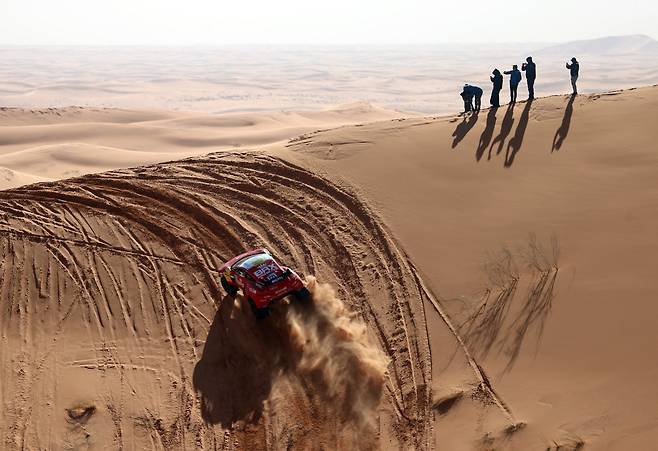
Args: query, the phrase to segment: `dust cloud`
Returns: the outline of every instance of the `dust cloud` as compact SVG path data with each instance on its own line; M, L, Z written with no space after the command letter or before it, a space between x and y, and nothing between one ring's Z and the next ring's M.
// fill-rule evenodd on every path
M313 384L322 401L329 405L345 426L352 428L357 435L367 436L375 428L377 411L385 382L386 372L389 361L387 357L370 337L366 324L339 299L330 285L318 283L314 277L310 276L306 279L308 289L312 292L311 300L306 306L294 302L285 314L291 349L297 354L295 370L298 376Z

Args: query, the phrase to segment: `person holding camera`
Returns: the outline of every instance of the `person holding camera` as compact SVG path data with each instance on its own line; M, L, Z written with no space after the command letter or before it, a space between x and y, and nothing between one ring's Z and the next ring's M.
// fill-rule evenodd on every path
M576 58L574 56L571 60L571 64L566 63L566 68L570 70L571 82L572 87L573 91L572 95L577 95L577 88L576 84L579 74L579 64Z
M534 99L534 85L536 77L536 65L533 61L531 56L526 58L526 63L522 63L522 71L525 71L528 88L529 100Z
M513 65L512 71L504 71L504 74L510 75L510 87L511 103L515 103L517 98L517 92L518 86L522 78L521 72L519 70L517 65Z

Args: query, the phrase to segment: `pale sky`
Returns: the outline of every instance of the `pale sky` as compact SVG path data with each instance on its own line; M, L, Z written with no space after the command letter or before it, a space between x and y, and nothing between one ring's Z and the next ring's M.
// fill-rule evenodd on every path
M609 35L646 34L658 40L658 0L466 0L320 0L75 0L0 0L0 44L111 45L282 44L388 44L462 42L557 42L600 37Z

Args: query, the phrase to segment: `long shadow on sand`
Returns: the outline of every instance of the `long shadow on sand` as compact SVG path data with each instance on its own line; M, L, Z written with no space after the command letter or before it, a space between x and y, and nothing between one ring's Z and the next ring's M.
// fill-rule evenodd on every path
M522 303L518 312L512 313L512 304L517 296L517 290L519 279L515 277L509 279L508 283L497 291L488 293L483 303L460 327L466 337L470 347L475 350L480 358L486 358L494 347L504 352L507 360L504 371L508 372L513 366L520 354L524 342L531 330L536 336L535 351L539 348L546 321L552 308L552 304L555 297L555 287L558 271L554 267L536 274L534 279L530 284L528 290L518 302Z
M554 268L539 273L531 285L530 289L523 307L510 326L507 339L507 346L506 350L508 361L504 371L507 372L511 369L519 356L525 337L531 329L536 328L536 337L535 350L537 350L543 334L545 323L552 308L552 304L555 296L555 287L558 271Z
M262 414L263 403L269 396L276 374L282 371L277 335L272 325L265 320L257 324L250 312L236 308L236 303L242 300L227 296L222 301L210 327L201 358L194 369L193 384L201 399L201 413L204 420L212 424L220 423L225 429L238 420L253 424L258 422Z
M557 238L552 238L550 249L540 244L533 236L520 254L524 260L527 268L532 270L532 277L525 290L518 292L520 277L514 255L506 249L490 258L483 266L494 288L487 291L479 305L459 327L470 347L480 358L486 358L492 350L504 354L506 362L504 372L510 371L520 355L525 342L531 335L535 337L534 349L536 353L539 348L545 325L552 309L558 272L559 244Z
M488 292L484 301L478 310L460 326L460 329L465 329L465 334L470 346L478 351L479 357L485 358L493 348L507 318L509 310L517 288L518 282L518 278L510 279L508 284L500 288L496 293Z
M506 153L504 166L509 168L513 164L516 154L520 151L529 120L529 115L532 103L532 100L528 100L521 115L514 135L508 143L506 150Z
M478 117L478 112L473 112L467 119L466 115L463 116L463 120L457 126L454 131L452 135L453 139L452 148L454 149L459 143L466 135L475 125L477 121Z
M509 135L513 126L514 120L513 115L514 103L510 103L508 106L502 121L501 128L499 134L496 136L491 144L489 151L491 153L492 148L497 144L499 145L495 154L499 154L502 150L505 141Z
M493 135L497 118L496 117L497 107L491 107L487 115L487 120L485 128L482 134L481 134L477 150L476 151L476 160L480 161L486 149L489 145L493 137ZM488 159L492 158L491 157L491 150L489 153Z
M551 152L553 152L560 149L569 132L570 125L573 112L573 104L577 95L572 95L569 100L566 107L561 125L556 132L553 141Z

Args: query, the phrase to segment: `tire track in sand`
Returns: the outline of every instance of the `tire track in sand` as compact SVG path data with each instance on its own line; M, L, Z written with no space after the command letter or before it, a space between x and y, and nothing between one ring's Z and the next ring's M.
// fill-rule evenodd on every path
M73 374L104 392L86 397L86 402L95 406L99 421L85 430L91 436L112 439L121 430L121 443L150 448L280 449L350 448L355 442L343 424L327 415L321 397L279 358L276 322L257 323L240 303L224 296L218 285L216 265L245 249L265 246L287 264L334 286L340 297L365 322L380 347L389 357L388 376L377 418L377 426L367 448L377 448L379 437L386 437L386 447L401 449L433 449L434 417L432 391L432 364L424 299L430 296L407 258L376 215L348 189L296 165L260 153L248 152L212 155L134 169L116 171L0 192L0 237L44 250L45 259L35 260L36 275L47 264L72 282L55 291L46 286L37 291L50 294L42 302L57 310L72 305L70 299L82 299L67 315L58 340L64 350L59 353L55 379ZM36 421L27 421L22 446L35 446L44 429ZM10 271L16 281L27 277L23 268L8 264L12 257L2 254L0 274ZM486 380L464 347L462 359L475 365L464 378L478 383ZM33 300L34 291L15 287L12 294L24 305ZM104 364L96 350L110 348L111 359ZM78 354L65 356L67 341L75 344ZM10 336L15 330L1 317L2 330ZM4 311L14 301L4 294L0 300ZM122 321L107 321L108 312L120 313ZM47 312L33 307L35 324ZM2 355L12 354L15 350L3 340ZM60 413L74 400L59 396L61 404ZM87 342L79 342L80 330L86 330ZM133 398L124 397L123 386L131 389ZM20 417L18 404L7 407ZM12 252L12 246L2 246L2 252ZM45 336L52 332L46 328L37 332ZM82 361L100 363L80 366ZM52 442L50 447L69 445ZM101 376L102 386L94 385Z

